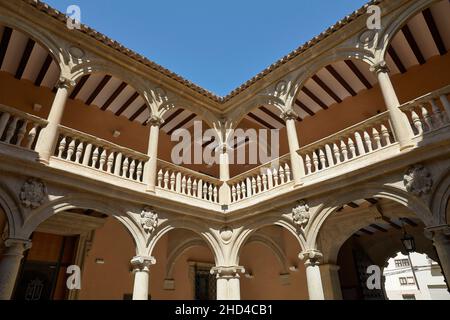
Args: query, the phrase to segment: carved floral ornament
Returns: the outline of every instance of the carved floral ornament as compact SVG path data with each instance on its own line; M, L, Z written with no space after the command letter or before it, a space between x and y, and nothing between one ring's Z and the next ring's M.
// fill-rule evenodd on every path
M427 168L420 164L418 164L409 168L404 175L404 179L403 180L405 187L407 191L413 193L414 195L421 196L430 192L433 184L433 182L431 174Z
M310 219L310 215L309 211L310 209L307 203L303 200L299 202L299 203L292 211L292 216L294 224L301 227L303 229L306 227Z
M30 178L22 185L19 196L22 205L28 208L34 209L40 206L44 201L47 195L47 189L45 185L40 179Z
M158 225L159 220L158 215L152 208L148 207L144 207L142 211L140 216L141 218L141 225L146 233L151 234L155 231Z

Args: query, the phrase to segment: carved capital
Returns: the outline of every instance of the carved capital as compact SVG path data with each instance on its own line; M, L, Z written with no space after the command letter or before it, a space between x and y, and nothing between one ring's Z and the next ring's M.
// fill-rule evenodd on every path
M160 127L166 121L160 117L155 115L151 115L148 120L148 124L151 126L155 126Z
M47 189L45 185L41 180L33 178L29 178L22 186L20 192L19 197L23 206L33 209L38 208L44 202L47 195Z
M386 62L384 60L374 65L370 66L370 71L377 74L382 73L389 73L389 69Z
M424 229L424 233L425 235L428 239L433 241L433 243L438 244L444 241L449 244L450 244L450 239L447 238L450 236L450 225L440 225L436 226L428 227Z
M288 109L283 112L280 117L286 122L286 121L291 120L295 120L299 117L297 113L292 109Z
M23 252L31 248L33 243L29 240L28 240L9 238L4 241L4 245L6 248L4 255L15 256L23 256Z
M159 220L158 215L151 207L145 206L141 212L140 217L140 223L146 233L150 235L155 231L158 226Z
M240 277L239 273L245 273L245 268L241 266L220 266L216 267L213 267L210 272L211 274L216 276L218 278L238 278Z
M133 268L133 272L148 272L150 267L151 266L156 264L156 260L154 257L150 256L136 256L131 259L131 264Z
M427 168L420 164L418 164L409 168L404 175L404 184L407 191L412 193L417 196L421 196L430 192L433 184L433 180L432 179L431 174Z
M307 224L309 223L310 217L310 212L309 214L310 209L307 203L304 200L300 200L298 204L292 211L292 215L293 223L303 229L306 228Z
M69 89L76 86L76 82L72 80L65 77L60 77L56 85L57 88L60 89Z
M317 250L315 249L311 249L302 252L299 254L299 258L304 261L305 265L308 266L314 266L318 265L322 262L323 258L323 254Z

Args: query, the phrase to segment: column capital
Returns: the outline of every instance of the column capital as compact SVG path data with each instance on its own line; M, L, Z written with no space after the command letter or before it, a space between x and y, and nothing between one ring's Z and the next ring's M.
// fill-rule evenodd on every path
M74 80L69 79L65 77L60 77L56 85L57 88L60 89L69 89L73 87L75 87L76 83Z
M156 260L154 257L150 256L136 256L131 259L131 264L133 268L133 272L143 272L141 271L148 272L150 267L151 266L155 264L156 264Z
M383 60L369 67L370 71L377 74L382 73L388 73L389 71L389 69L386 62Z
M310 249L304 251L299 254L299 258L304 261L305 265L308 266L314 266L318 265L322 262L323 258L323 254L319 251L315 249Z
M289 120L295 120L299 117L297 113L292 109L287 109L289 110L285 110L280 116L285 122Z
M439 225L435 226L427 227L424 229L424 233L426 237L434 242L434 241L447 240L447 237L450 236L450 225L444 225Z
M210 272L212 275L216 275L217 278L238 278L240 277L239 273L245 273L245 268L241 266L216 266L218 267L213 267Z
M31 240L18 239L10 238L9 238L4 241L4 244L7 249L8 248L15 249L23 251L22 252L27 250L31 248L32 247L32 243Z
M163 118L159 116L155 115L151 115L149 118L147 123L152 126L155 126L160 127L165 122Z

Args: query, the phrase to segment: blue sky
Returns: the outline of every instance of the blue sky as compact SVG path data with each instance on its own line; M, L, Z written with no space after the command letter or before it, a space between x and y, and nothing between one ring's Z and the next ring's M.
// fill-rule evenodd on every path
M321 32L349 13L362 6L367 0L223 0L159 0L43 0L54 7L65 13L68 6L74 4L80 6L82 14L82 22L116 40L124 45L205 88L219 95L225 95L283 56Z

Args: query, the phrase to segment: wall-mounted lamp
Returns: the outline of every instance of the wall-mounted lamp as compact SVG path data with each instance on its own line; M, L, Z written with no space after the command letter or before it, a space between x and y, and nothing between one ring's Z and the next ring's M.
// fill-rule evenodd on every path
M113 136L114 138L118 138L121 134L121 132L117 130L114 130L113 132Z
M290 266L289 269L291 272L298 272L299 271L297 266Z
M35 103L32 108L34 112L35 111L38 112L42 109L42 105Z

